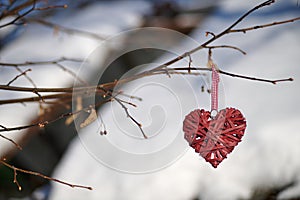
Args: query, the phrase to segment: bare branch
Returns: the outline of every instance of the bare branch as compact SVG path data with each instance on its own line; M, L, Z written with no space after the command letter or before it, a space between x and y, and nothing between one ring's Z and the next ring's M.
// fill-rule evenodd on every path
M12 9L11 9L14 4L17 1L11 2L11 4L6 8L5 12L2 12L0 18L1 19L6 18L4 17L15 15L20 11L26 8L31 6L35 3L36 3L41 0L38 0L34 1L26 1L23 3L19 5Z
M34 82L27 74L28 73L24 73L24 77L32 84L32 86L36 88L37 86ZM15 69L21 73L23 73L23 72L18 66L14 67L17 68ZM32 71L31 68L30 71Z
M261 25L258 25L250 27L239 29L233 29L229 31L232 33L237 32L241 32L245 33L252 30L255 30L268 27L279 25L290 23L300 20L300 17L296 17L298 18L295 18L287 20L275 22Z
M4 100L0 100L0 105L9 104L18 103L35 102L40 101L41 98L39 97L29 97L27 98L9 99ZM72 93L61 93L59 94L47 95L43 95L42 97L44 101L41 103L49 103L51 102L46 102L46 100L56 100L58 99L62 101L65 99L70 99L71 102Z
M61 64L59 63L54 64L56 65L69 74L74 78L80 82L84 85L88 86L89 84L85 81L79 77L78 78L77 74L72 71L73 70L68 69Z
M102 96L106 93L102 90L93 90L93 92L89 92L89 90L96 88L98 86L92 86L94 87L82 88L79 90L75 89L72 93L70 90L68 93L62 93L47 95L43 95L42 97L44 101L41 103L48 103L48 104L52 103L45 100L58 100L66 102L66 103L71 101L73 96L80 96L84 98L88 98L96 94L97 95ZM40 97L26 97L28 98L24 98L10 99L0 100L0 105L16 103L22 103L31 102L35 102L40 100ZM130 95L125 94L122 92L118 92L118 95L124 96L132 99L136 99L140 101L142 101L142 98ZM179 73L177 74L187 74L185 73L177 72ZM113 92L113 95L115 95L115 92ZM34 89L32 88L31 88L32 90Z
M18 75L7 84L7 86L8 86L16 80L21 76L24 76L33 86L35 88L37 87L33 80L27 75L27 72L32 70L31 69L25 70L27 71L23 71L17 66L13 66L17 69L16 70L20 72L21 74ZM36 91L33 92L39 97L39 104L40 102L40 101L44 101L41 95L42 94L40 94Z
M200 71L210 71L210 68L195 68L190 67L186 68L170 68L158 69L156 68L131 77L128 79L122 79L117 82L112 82L96 86L79 87L71 88L38 88L18 87L14 86L0 85L0 90L7 90L23 92L31 92L36 94L36 92L42 93L45 92L60 92L63 94L57 94L40 96L45 100L48 99L52 99L67 98L71 96L75 93L78 95L83 94L87 96L92 95L95 93L101 95L105 94L104 89L106 90L114 87L117 83L120 84L126 83L141 78L149 76L164 74L182 74L198 75L201 73L192 73L186 72L188 73L181 72L187 69ZM255 81L268 82L274 84L278 82L288 81L292 81L292 78L273 80L258 78L250 77L227 72L219 70L220 73L222 74L240 78L247 79ZM0 100L0 105L12 103L29 102L39 101L41 98L30 97L28 98L14 99L4 100ZM121 94L124 95L126 94Z
M10 85L20 77L25 75L27 72L32 71L31 69L26 69L28 70L23 71L19 74L16 76L10 81L5 85L9 86Z
M114 101L115 99L123 109L125 112L128 118L132 119L130 120L132 121L137 125L141 132L144 138L146 139L148 138L144 132L142 128L142 124L137 121L129 112L128 109L120 99L114 97Z
M17 143L13 140L1 134L0 133L0 137L4 138L4 139L9 141L10 142L20 150L22 150L22 147ZM2 128L4 127L2 126L1 126Z
M237 47L230 45L218 45L216 46L205 46L205 48L211 49L226 48L233 49L238 51L244 55L248 54L247 53L241 49Z
M210 34L214 36L209 40L205 42L201 45L195 48L168 62L163 65L167 66L176 62L182 59L188 55L188 54L192 54L204 48L209 44L220 38L225 35L230 33L230 29L231 30L240 23L249 15L255 11L263 7L270 5L276 1L274 0L268 0L258 5L251 9L239 18L231 25L219 34L215 34L211 32L207 32L207 34Z
M275 84L279 82L293 81L293 78L279 79L274 80L266 79L259 78L246 76L223 71L223 70L218 69L217 71L221 74L223 74L229 76L234 77L256 81L265 82ZM190 68L185 67L181 68L172 68L172 69L180 71L182 70L187 71L185 70L207 71L211 71L211 69L209 68Z
M40 11L48 10L51 9L62 8L66 9L68 7L65 3L64 5L56 5L43 7L35 8L35 10Z
M19 191L23 190L22 189L22 188L19 183L17 179L17 169L15 167L11 166L14 172L14 177L13 181L17 186Z
M30 13L35 10L36 5L36 1L35 0L31 8L32 9L30 9L21 15L19 15L11 21L2 25L0 25L0 29L7 26L15 24L18 20L24 17Z
M155 74L165 73L157 69L162 69L180 60L201 49L209 47L207 45L226 34L230 33L231 29L234 27L250 14L256 10L262 7L272 4L275 1L269 0L255 7L242 16L237 20L232 25L222 32L216 35L212 33L213 37L198 47L177 57L153 69L126 79L119 80L117 84L120 84L135 80L143 77ZM17 91L40 92L67 92L69 93L73 91L73 88L39 88L31 89L33 88L8 87L0 86L0 89L10 90ZM96 87L78 88L74 88L74 91L81 91L87 89L92 92L98 89L96 88L111 88L115 86L115 81L110 83L106 83ZM56 61L46 62L35 63L38 64L48 64L50 63L55 64L61 60ZM238 50L238 47L228 46L224 45L223 47L230 48ZM0 65L12 66L17 64L0 63ZM31 63L18 63L19 66L24 65L33 64ZM163 69L168 75L171 71ZM209 46L215 48L221 48L221 46ZM274 81L270 80L266 82L274 83ZM172 73L178 73L173 70ZM242 53L246 53L240 49ZM259 78L254 80L260 80ZM284 80L290 80L289 78ZM284 23L289 21L285 21ZM35 99L30 99L33 100Z
M293 78L279 79L274 80L264 79L253 77L252 77L241 75L231 73L220 70L219 71L218 69L219 73L233 77L241 78L255 81L267 82L270 83L275 84L279 82L293 81Z
M229 27L224 31L222 32L228 32L241 22L248 16L255 11L263 7L268 6L276 2L274 1L276 0L268 0L258 5L251 9L243 15L237 20Z
M258 5L251 9L239 18L230 26L219 34L215 34L211 32L206 32L206 34L211 34L213 37L199 46L189 51L184 53L181 55L162 64L151 70L144 72L133 77L130 77L126 79L119 80L117 84L120 84L135 80L142 77L150 75L155 71L161 69L165 69L169 66L181 60L186 57L187 57L196 52L202 49L207 47L207 45L213 42L219 38L227 34L229 34L231 29L232 29L241 22L249 15L255 11L261 8L269 5L275 2L275 0L268 0ZM110 83L106 84L103 84L102 87L108 87L112 84ZM168 73L168 71L165 72Z
M106 95L110 96L112 100L118 101L116 102L122 107L126 114L129 119L130 117L130 119L133 123L137 125L141 132L144 138L146 139L148 138L144 132L142 128L142 124L137 121L129 112L127 107L126 107L124 103L126 103L132 106L136 106L135 105L129 102L124 101L116 97L117 94L118 96L118 93L114 95L113 95L111 91L107 90L106 91L103 87L102 90L106 92Z
M78 87L70 88L72 87L64 88L36 88L24 87L14 86L0 85L0 89L5 90L15 91L22 92L29 92L33 93L40 92L50 93L55 92L63 92L67 93L78 92L84 92L85 89L86 90L85 93L92 92L94 92L101 88L101 84L100 86L92 86L82 87Z
M101 105L111 101L111 99L107 100L105 100L97 103L94 105L89 105L89 106L77 111L64 113L57 117L51 120L47 120L38 122L31 124L22 126L10 127L5 127L1 125L0 128L1 126L0 132L8 132L13 131L26 129L34 127L38 127L42 128L49 124L53 123L64 118L71 116L84 111L84 112L88 112L90 110L91 106L93 107L97 107Z
M6 23L2 25L0 25L0 29L7 26L12 25L20 25L16 23L21 20L24 20L24 17L31 13L31 12L36 11L41 11L58 8L67 8L67 5L58 5L42 7L37 8L36 5L36 0L32 1L34 2L29 1L29 2L24 4L19 7L21 8L16 8L12 11L7 13L7 14L1 16L0 19L1 19L9 15L13 15L17 14L20 10L24 9L32 4L32 7L27 11L21 15L19 15L9 22Z
M15 67L18 71L22 73L22 71L19 67L31 66L42 65L55 65L57 66L73 77L84 85L88 85L88 83L76 75L72 70L68 69L60 63L67 61L76 62L80 62L84 61L80 59L67 58L63 57L58 59L47 61L39 61L33 62L15 63L6 63L0 62L0 66L5 67ZM30 81L33 86L36 87L36 86L32 80L25 74L24 74L26 78Z
M76 62L83 62L83 60L82 59L78 59L62 57L57 59L46 61L36 61L34 62L32 61L20 63L8 63L0 62L0 66L7 67L17 67L15 66L21 67L35 65L48 65L55 64L53 65L60 64L60 63L65 61Z
M13 181L17 186L20 191L22 189L17 179L17 172L19 172L31 175L40 177L47 180L56 182L61 184L66 185L73 188L81 188L91 190L93 190L93 188L88 186L79 185L73 184L57 179L44 175L40 173L28 170L23 170L25 169L18 168L9 164L3 158L0 160L0 164L1 163L7 167L13 170L14 172L14 179Z
M47 27L52 28L55 30L58 30L71 35L76 34L76 35L80 35L85 37L89 37L98 40L105 40L105 37L95 33L90 32L77 29L70 28L54 23L46 21L41 19L28 18L27 17L26 22L31 23L36 23Z
M66 68L61 62L68 61L83 62L80 60L62 58L50 61L29 62L21 63L4 63L0 62L0 67L15 67L20 73L6 85L0 85L0 90L8 90L18 92L27 92L36 94L39 97L32 97L16 99L0 100L0 105L12 103L16 103L33 102L42 100L44 101L39 103L55 103L57 106L60 103L67 105L75 94L81 98L85 98L95 94L103 96L107 95L111 98L107 100L103 100L94 105L90 105L85 108L81 108L75 111L62 114L55 118L50 120L43 120L39 119L39 122L23 126L7 127L0 125L0 132L6 132L25 129L33 127L43 127L58 120L79 114L84 111L86 112L91 111L90 116L80 125L84 126L96 119L96 111L94 108L108 102L115 100L122 108L127 116L140 130L145 140L148 136L143 132L142 126L130 113L126 104L133 106L137 105L123 100L117 97L119 95L127 95L120 92L112 92L116 84L124 84L148 76L164 74L170 76L172 74L187 74L194 75L201 74L196 71L211 71L211 68L196 68L191 66L192 64L191 54L205 48L209 48L209 56L211 56L212 49L227 48L234 49L246 55L246 52L237 47L229 45L209 45L218 39L228 34L236 32L245 32L249 31L292 22L300 20L300 17L287 20L240 29L233 29L253 12L261 8L272 4L276 0L268 0L251 9L239 18L227 28L221 32L217 34L210 32L206 32L206 36L211 35L212 37L197 47L152 69L124 79L95 86L89 86L88 83L78 78L74 72ZM86 86L82 87L66 88L38 88L26 73L32 69L21 70L21 67L31 65L56 65L77 79ZM0 19L6 16L17 16L11 21L0 26L0 28L11 25L15 25L19 22L37 23L54 29L62 31L68 34L76 34L91 37L100 40L106 39L97 34L70 28L39 19L24 18L35 10L44 10L63 7L66 8L66 6L52 6L36 8L36 1L28 1L12 12L1 14ZM60 180L49 177L39 173L14 167L6 162L5 159L1 159L0 163L13 170L14 174L14 182L21 191L21 186L17 179L17 172L25 173L70 186L92 190L92 187L71 184ZM218 68L218 73L228 76L257 81L265 82L275 84L279 82L293 81L292 78L272 80L253 77L241 75L223 71ZM11 86L11 84L21 76L25 76L32 84L34 88L24 87ZM169 66L187 57L189 58L188 67L182 67L170 68ZM15 141L5 136L0 134L1 137L14 144L17 148L22 149ZM21 10L29 6L33 6L30 9L21 15L17 14ZM106 134L106 130L102 120L103 127L99 134ZM43 93L55 93L57 94L46 95ZM53 100L55 98L56 102L44 100Z

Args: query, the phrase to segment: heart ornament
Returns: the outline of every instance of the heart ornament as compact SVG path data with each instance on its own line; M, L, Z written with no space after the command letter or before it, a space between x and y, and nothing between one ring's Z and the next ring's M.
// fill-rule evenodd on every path
M241 140L245 132L246 126L246 121L242 114L238 109L232 108L227 108L219 111L215 117L211 118L211 112L203 109L197 109L188 114L185 118L183 125L184 137L188 142L190 146L215 168L226 158L229 153L231 153Z

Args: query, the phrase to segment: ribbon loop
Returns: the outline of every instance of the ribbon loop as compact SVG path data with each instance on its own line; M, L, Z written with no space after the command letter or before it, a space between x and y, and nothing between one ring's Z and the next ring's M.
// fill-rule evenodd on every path
M212 77L211 94L211 109L212 117L217 115L218 111L218 88L219 80L219 75L217 71L216 67L214 63L211 63L212 71Z

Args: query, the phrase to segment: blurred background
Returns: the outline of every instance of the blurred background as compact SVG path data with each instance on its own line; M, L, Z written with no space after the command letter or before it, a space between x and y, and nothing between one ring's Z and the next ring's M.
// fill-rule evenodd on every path
M176 108L183 107L190 109L202 108L209 109L210 97L206 90L210 88L209 73L198 76L185 76L169 78L165 74L157 78L149 77L122 88L127 94L141 96L142 102L135 102L139 107L130 110L141 123L159 130L158 135L170 134L171 139L180 136L180 151L170 159L167 154L147 159L144 164L165 163L146 173L133 173L133 171L116 168L121 161L128 166L134 162L98 145L98 141L107 139L116 145L128 148L133 151L143 149L139 145L143 146L140 141L132 143L119 136L122 128L139 135L137 127L131 124L120 106L108 104L99 108L98 113L105 125L107 136L100 136L98 130L104 128L102 124L80 130L72 123L66 125L66 119L59 120L46 126L7 132L1 132L1 135L14 139L22 146L23 150L19 150L7 140L0 138L0 155L12 165L24 169L35 171L71 183L92 186L92 191L70 187L27 174L18 173L17 178L22 188L20 192L15 183L13 170L3 165L0 166L0 199L30 199L34 200L83 199L246 199L300 199L300 146L300 135L299 128L300 115L299 100L300 26L298 22L242 33L234 33L216 41L215 45L227 44L237 46L247 52L247 56L228 49L214 50L213 57L220 69L238 74L269 79L276 79L293 77L294 81L272 84L221 76L221 108L230 107L240 108L247 120L247 128L243 141L215 170L190 148L183 138L181 124L188 111ZM19 77L10 85L14 86L48 88L71 87L77 81L68 70L80 75L85 81L103 83L109 82L131 73L133 69L149 63L161 64L191 49L207 40L210 36L205 36L206 30L218 34L247 11L263 1L258 0L246 2L235 0L171 0L119 1L115 0L61 1L36 1L36 7L43 8L26 14L31 8L34 2L30 0L7 1L1 0L0 6L0 85L5 85L20 73L17 67L9 67L4 63L19 63L62 60L39 65L27 64L20 69L25 70L31 69L27 74L34 84L24 76ZM5 100L32 97L32 93L28 93L0 90L0 125L6 127L15 127L56 118L64 113L72 111L72 102L65 103L45 104L36 102L5 104ZM300 16L300 8L297 0L278 0L275 4L266 7L252 14L237 27L240 28L289 19ZM130 43L142 41L150 43L152 37L160 38L163 43L170 42L169 50L148 48L124 53ZM156 36L129 34L126 31L146 27L156 27L174 30L180 37L171 37L174 32ZM207 61L207 52L201 51L192 55L193 65L203 67ZM162 84L166 90L147 88L137 87L147 83ZM90 64L82 61L95 56L97 61L91 70L87 69ZM16 18L17 14L25 16L16 24L3 26ZM106 47L102 42L106 40L117 41L115 47ZM105 151L105 156L109 156L110 164L104 162L101 151ZM174 66L187 66L190 60L186 59ZM176 125L175 131L167 128L170 123ZM111 62L111 55L121 55ZM149 151L155 151L157 147L153 144ZM100 79L97 71L104 71ZM166 120L166 127L158 122ZM16 9L17 13L5 14ZM127 141L125 146L117 142ZM156 110L157 105L164 110Z

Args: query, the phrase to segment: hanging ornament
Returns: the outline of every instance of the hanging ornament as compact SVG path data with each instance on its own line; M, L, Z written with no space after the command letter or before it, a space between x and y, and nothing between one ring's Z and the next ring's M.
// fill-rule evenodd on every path
M211 111L206 111L203 109L197 109L189 113L185 118L183 125L184 137L192 148L194 148L196 153L197 153L201 156L215 168L226 158L229 153L231 153L241 140L245 132L246 126L246 121L242 114L238 109L232 108L226 108L218 111L218 91L219 75L216 68L215 64L210 59L208 64L212 70L211 100Z

